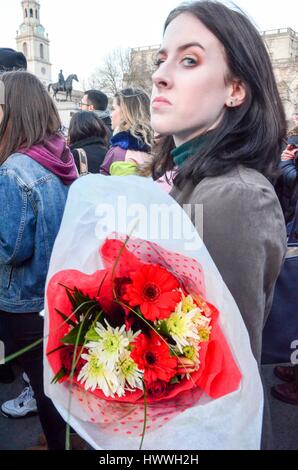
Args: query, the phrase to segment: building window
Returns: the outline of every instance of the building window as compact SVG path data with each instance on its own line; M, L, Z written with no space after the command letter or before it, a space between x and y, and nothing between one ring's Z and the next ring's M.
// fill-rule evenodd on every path
M30 17L33 18L33 9L30 9Z
M38 18L38 11L36 9L35 14L37 20Z
M27 19L28 16L28 12L26 8L25 10L25 16Z
M43 67L41 68L41 72L44 76L46 74L46 70L45 67Z
M26 58L28 53L27 43L25 43L27 42L23 43L23 52Z
M41 59L44 59L44 48L43 44L40 44L40 55Z

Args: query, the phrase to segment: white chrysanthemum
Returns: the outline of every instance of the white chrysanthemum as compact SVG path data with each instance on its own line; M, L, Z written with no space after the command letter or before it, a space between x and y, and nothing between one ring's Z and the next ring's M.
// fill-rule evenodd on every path
M119 359L122 354L126 351L130 343L135 339L139 332L134 334L131 330L125 331L125 325L122 325L121 328L117 327L115 328L111 327L105 319L106 327L100 323L97 323L95 330L99 337L98 341L94 342L94 341L88 343L86 348L95 349L97 354L101 359L102 362L107 366L109 370L113 371L116 363Z
M196 311L201 312L201 311L195 302L192 296L190 295L185 296L183 292L181 290L182 295L182 299L178 308L179 308L180 313L182 310L182 312L187 313L192 311L196 309ZM177 312L177 307L176 310Z
M208 328L211 321L211 318L206 317L206 316L199 313L194 317L194 320L198 328Z
M114 397L114 393L116 392L118 385L117 377L114 372L110 371L107 367L102 361L100 356L95 349L90 350L88 354L82 354L82 358L87 361L85 365L82 368L78 376L78 380L83 384L84 382L84 388L87 390L91 389L93 391L97 388L103 391L106 397Z
M142 381L143 375L143 371L139 370L137 365L131 357L129 352L125 352L120 358L117 364L116 369L117 377L121 387L128 389L127 383L130 391L137 389L143 389L143 385Z
M202 342L208 341L210 336L212 327L210 326L211 318L209 318L201 314L197 314L194 318L194 321L197 327L197 329L200 339L200 341L204 341Z
M180 302L176 305L175 312L182 314L191 313L195 312L196 316L201 315L202 310L198 307L193 298L191 295L185 296L182 290L180 288L182 298Z
M200 338L198 334L197 327L193 320L196 314L196 309L187 313L183 313L179 308L177 312L172 313L170 317L165 320L166 327L169 334L173 339L176 343L180 353L183 353L183 347L188 346L190 340L200 341Z

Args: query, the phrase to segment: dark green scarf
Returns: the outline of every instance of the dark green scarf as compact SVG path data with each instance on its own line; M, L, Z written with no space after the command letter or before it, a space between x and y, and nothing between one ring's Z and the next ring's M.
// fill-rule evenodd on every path
M177 147L171 151L171 155L175 164L175 166L179 167L186 161L188 157L194 155L197 151L206 141L209 137L209 133L207 134L201 135L194 138L189 141L188 141Z

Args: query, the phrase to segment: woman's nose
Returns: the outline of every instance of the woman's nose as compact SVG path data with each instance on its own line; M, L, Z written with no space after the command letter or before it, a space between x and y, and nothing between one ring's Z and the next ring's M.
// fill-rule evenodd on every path
M152 76L153 84L158 88L167 88L171 87L172 83L172 80L169 73L163 63L153 74Z

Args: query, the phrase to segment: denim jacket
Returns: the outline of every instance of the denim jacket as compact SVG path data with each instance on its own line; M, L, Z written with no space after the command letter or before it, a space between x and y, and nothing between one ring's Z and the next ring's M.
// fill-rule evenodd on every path
M69 187L63 184L62 180L53 173L29 157L23 154L17 153L8 158L0 167L0 310L14 313L37 312L43 309L44 303L44 287L52 249L61 221Z

